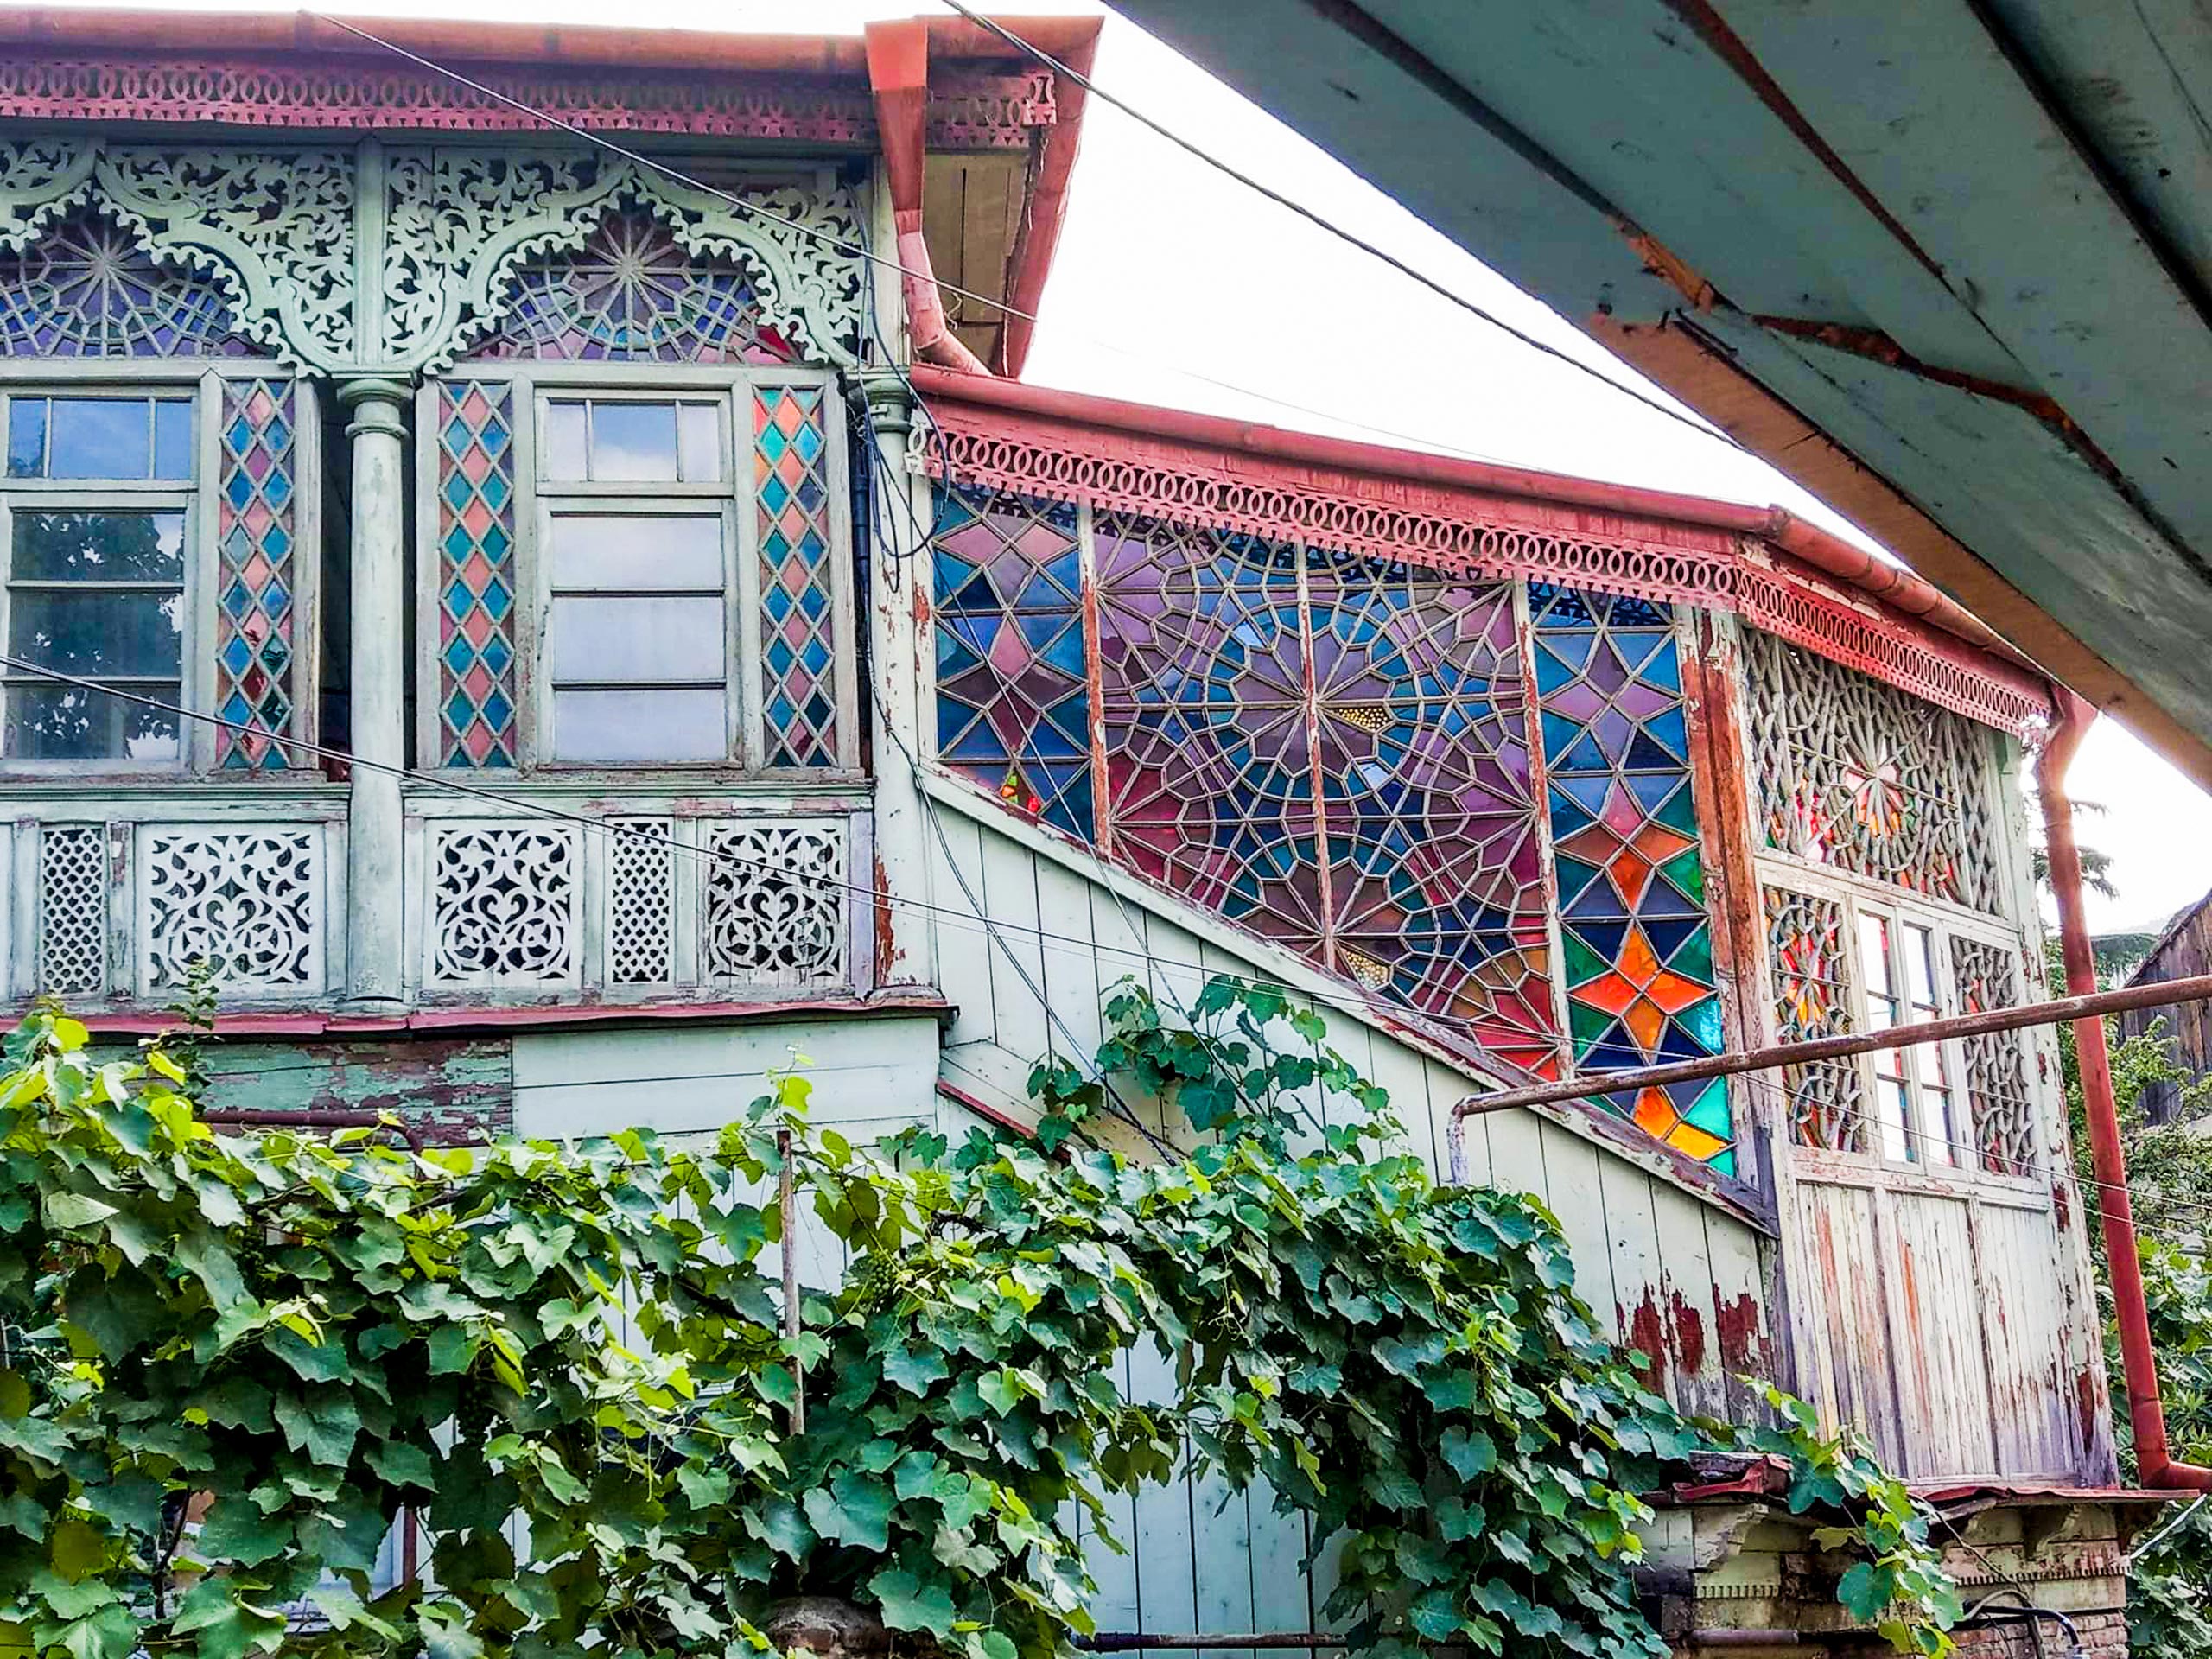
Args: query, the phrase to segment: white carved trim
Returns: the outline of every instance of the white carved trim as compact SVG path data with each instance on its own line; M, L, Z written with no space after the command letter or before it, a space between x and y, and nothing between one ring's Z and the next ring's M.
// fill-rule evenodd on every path
M847 920L847 836L843 822L776 820L709 823L704 831L707 859L702 957L702 978L709 984L788 986L842 984L849 981Z
M105 989L111 898L104 824L54 825L43 826L39 834L39 877L36 986L40 991L58 995L96 995Z
M672 820L661 817L610 820L607 849L606 981L612 985L666 985L676 979L677 902Z
M577 827L539 823L480 823L432 825L427 837L429 906L422 978L424 987L484 988L576 988L580 983L582 861Z
M324 832L321 825L150 826L138 837L137 868L137 995L148 1001L184 988L193 962L204 957L215 966L217 990L225 995L315 995L327 989L325 937L330 908Z

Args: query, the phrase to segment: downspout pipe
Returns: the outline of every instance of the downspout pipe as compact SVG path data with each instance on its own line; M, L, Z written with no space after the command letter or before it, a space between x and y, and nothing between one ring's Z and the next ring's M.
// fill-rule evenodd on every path
M919 18L866 25L866 51L886 176L893 203L896 245L911 347L917 360L954 370L988 376L988 368L954 334L948 322L923 227L929 39L927 21Z
M2171 1456L2133 1222L2105 1027L2101 1017L2088 1017L2073 1024L2094 1171L2102 1192L2100 1211L2122 1360L2128 1414L2136 1453L2139 1484L2150 1489L2212 1490L2212 1470L2177 1462ZM2050 882L2056 897L2064 969L2069 993L2086 995L2096 988L2094 960L2082 899L2082 868L2064 776L2097 714L2093 705L2069 690L2057 692L2058 715L2038 755L2037 769Z

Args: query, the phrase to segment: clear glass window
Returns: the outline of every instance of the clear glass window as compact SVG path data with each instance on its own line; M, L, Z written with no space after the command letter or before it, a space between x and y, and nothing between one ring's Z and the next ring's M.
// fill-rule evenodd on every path
M0 391L0 428L4 428L7 477L0 482L0 633L10 658L93 683L92 686L62 684L20 670L0 670L0 760L34 765L175 766L185 756L178 715L112 693L178 706L187 702L195 585L196 389L181 386L168 390Z
M1959 1166L1965 1138L1956 1107L1956 1089L1947 1044L1933 1043L1878 1051L1871 1058L1872 1109L1878 1154L1886 1160L1942 1167ZM1934 927L1906 916L1860 905L1857 912L1858 954L1864 989L1866 1029L1878 1032L1933 1020L1948 1012L1941 980L1938 936Z
M539 474L546 483L664 483L715 484L723 481L722 407L719 400L647 400L554 397L543 405Z

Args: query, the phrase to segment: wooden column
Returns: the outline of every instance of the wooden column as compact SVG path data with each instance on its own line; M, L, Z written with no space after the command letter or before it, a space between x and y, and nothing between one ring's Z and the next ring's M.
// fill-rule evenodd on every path
M404 451L410 387L398 379L366 376L341 383L338 397L353 417L345 431L351 444L351 750L359 762L352 768L347 847L347 1001L373 1007L398 1004L404 998L403 797L397 769L406 765L404 741L405 643Z

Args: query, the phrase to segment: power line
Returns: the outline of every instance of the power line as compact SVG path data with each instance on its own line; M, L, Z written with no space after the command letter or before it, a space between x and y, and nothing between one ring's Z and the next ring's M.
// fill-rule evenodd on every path
M1059 74L1197 160L1344 243L1372 257L1529 348L1559 361L1665 417L1748 455L1750 452L1732 435L1705 421L1659 401L1577 357L1518 327L1388 251L1245 172L1097 85L1095 80L958 0L942 0L950 10Z

